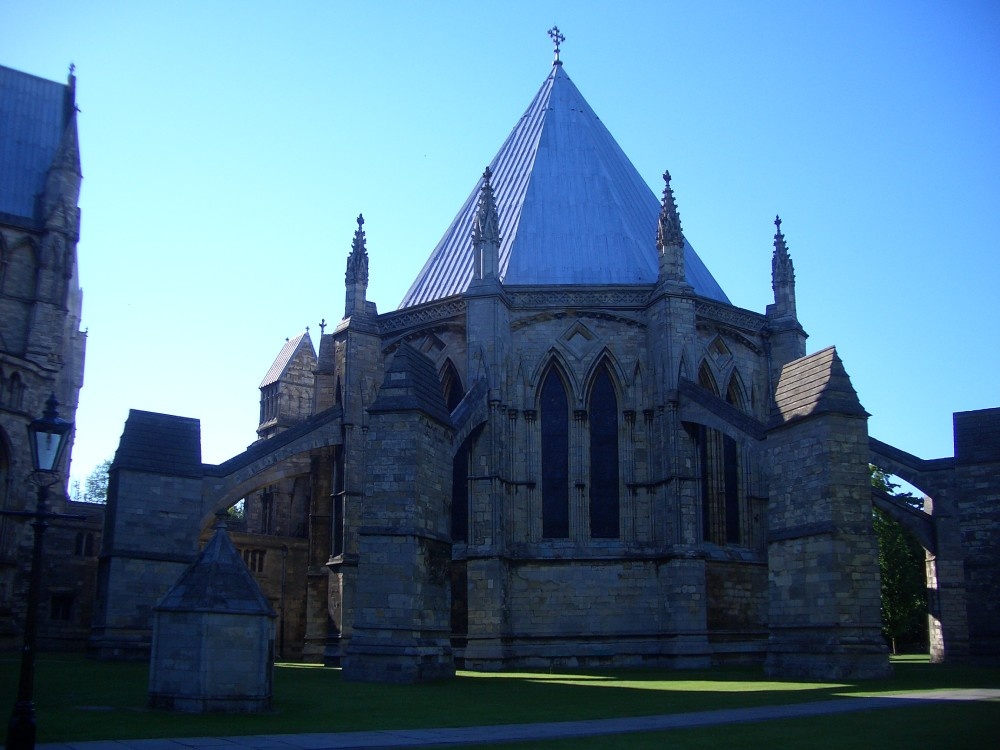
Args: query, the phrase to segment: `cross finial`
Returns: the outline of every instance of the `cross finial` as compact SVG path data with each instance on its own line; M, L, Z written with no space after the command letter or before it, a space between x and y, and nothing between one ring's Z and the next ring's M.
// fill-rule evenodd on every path
M565 41L565 37L559 30L558 26L554 25L547 33L553 41L555 57L554 58L553 65L561 65L560 54L560 44Z
M325 328L327 325L324 317L319 324L319 326L321 330L321 335L322 337L325 333Z
M779 233L780 235L781 229L781 223L780 215L776 215L774 222L778 234Z
M69 66L69 72L70 76L74 75L75 71L75 65L72 61Z

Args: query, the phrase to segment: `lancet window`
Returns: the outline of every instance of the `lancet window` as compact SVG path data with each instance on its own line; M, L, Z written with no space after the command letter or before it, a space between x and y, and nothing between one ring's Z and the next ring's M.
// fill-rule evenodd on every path
M696 425L695 433L699 456L703 535L704 540L720 545L741 543L740 516L741 499L738 444L733 438L718 430L702 425ZM719 397L715 379L704 362L699 371L699 385ZM726 401L741 409L742 403L732 403L739 393L733 389L739 385L734 378L730 380Z
M543 381L540 396L541 460L542 518L542 537L547 538L567 538L569 534L569 403L564 382L554 366L548 372Z
M620 504L619 462L618 404L614 386L607 368L603 366L598 370L591 389L589 403L590 450L590 522L591 536L595 538L618 538L620 534L619 508Z

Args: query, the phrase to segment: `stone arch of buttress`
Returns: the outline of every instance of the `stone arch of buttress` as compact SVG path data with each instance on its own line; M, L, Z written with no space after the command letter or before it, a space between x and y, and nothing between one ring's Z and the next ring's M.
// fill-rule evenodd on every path
M539 361L529 380L529 385L533 392L533 408L538 408L541 396L541 386L550 371L554 368L562 381L571 405L580 403L582 388L581 384L575 375L574 371L560 351L552 347Z
M208 467L203 480L201 529L207 526L218 513L224 512L248 495L281 480L310 473L313 454L343 443L342 411L337 407L315 417L306 424L263 442L256 444L243 453L218 466Z

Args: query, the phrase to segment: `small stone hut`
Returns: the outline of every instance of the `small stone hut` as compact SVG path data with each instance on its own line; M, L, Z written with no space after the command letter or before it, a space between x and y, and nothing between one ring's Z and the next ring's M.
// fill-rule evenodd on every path
M274 611L229 539L224 522L220 522L206 547L154 609L149 691L149 707L198 712L257 712L271 709L274 650Z

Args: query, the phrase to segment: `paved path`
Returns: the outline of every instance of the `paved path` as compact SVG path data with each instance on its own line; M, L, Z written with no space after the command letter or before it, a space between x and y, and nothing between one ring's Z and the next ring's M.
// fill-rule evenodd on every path
M39 744L37 750L365 750L373 748L402 748L441 747L535 740L551 740L575 737L644 732L804 717L907 706L953 700L1000 700L1000 688L931 691L894 696L847 698L808 703L612 719L454 728L246 736L227 737L76 742Z

